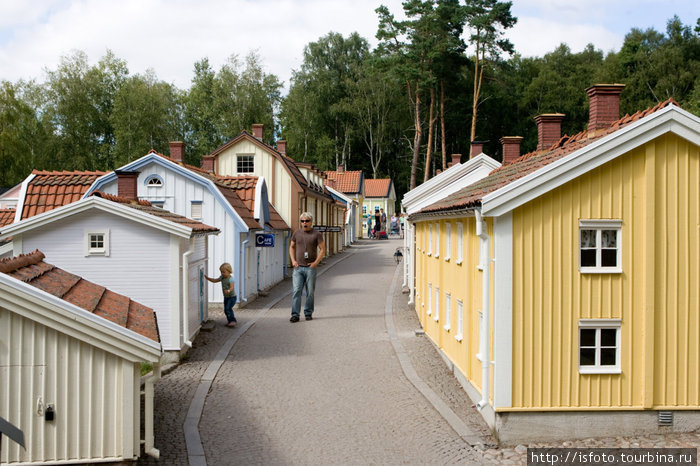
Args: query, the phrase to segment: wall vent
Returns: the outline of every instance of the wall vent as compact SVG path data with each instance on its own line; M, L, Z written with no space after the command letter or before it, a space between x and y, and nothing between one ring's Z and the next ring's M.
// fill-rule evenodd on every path
M658 425L663 426L669 426L673 425L673 412L671 411L659 411L658 414Z

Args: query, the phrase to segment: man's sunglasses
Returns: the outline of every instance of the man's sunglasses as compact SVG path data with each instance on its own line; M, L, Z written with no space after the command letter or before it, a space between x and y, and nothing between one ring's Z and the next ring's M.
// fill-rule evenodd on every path
M300 220L301 223L308 223L311 221L309 220Z

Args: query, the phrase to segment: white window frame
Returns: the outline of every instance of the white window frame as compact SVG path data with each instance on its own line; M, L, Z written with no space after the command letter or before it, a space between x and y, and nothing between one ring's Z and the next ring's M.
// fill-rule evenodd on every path
M439 287L435 287L435 311L433 315L434 322L438 322L440 318L440 292Z
M236 173L241 174L241 173L245 174L249 174L254 173L255 169L255 154L241 153L243 154L236 154ZM248 171L240 171L241 163L243 157L249 158L252 170Z
M201 201L191 201L191 217L192 219L201 220L203 215L203 201L199 200Z
M449 293L445 293L445 324L443 328L447 331L449 332L451 328L451 294Z
M432 241L433 229L433 225L429 223L428 228L428 238L427 236L428 242L427 255L430 256L432 255Z
M164 182L161 176L156 174L154 174L147 177L144 184L148 187L158 188L162 188L164 184Z
M614 219L603 219L587 220L579 219L578 242L578 255L579 271L582 273L622 273L621 263L622 257L622 220ZM581 230L592 230L596 231L596 266L581 266L581 253L582 249L581 242ZM612 267L608 266L604 267L600 265L602 262L602 230L613 230L617 231L616 243L617 247L616 266Z
M435 227L435 253L434 258L438 258L440 254L440 224L436 222Z
M432 284L428 282L427 287L427 294L428 304L426 314L431 316L432 312Z
M444 259L445 261L449 261L451 257L451 224L450 222L446 222L445 229L446 236L445 255Z
M457 224L457 257L456 264L462 264L463 260L463 224L459 221Z
M457 330L455 335L455 339L460 342L463 340L463 303L461 299L457 299Z
M621 374L621 319L579 319L577 340L578 344L579 374ZM615 365L600 365L600 353L602 348L600 338L601 340L601 329L612 329L616 330L615 352L616 361ZM580 333L582 329L596 329L595 356L595 365L581 365L581 338Z
M110 252L109 236L109 229L92 229L84 231L84 238L85 256L109 256ZM93 247L92 243L93 241L93 236L101 237L102 241L102 247Z

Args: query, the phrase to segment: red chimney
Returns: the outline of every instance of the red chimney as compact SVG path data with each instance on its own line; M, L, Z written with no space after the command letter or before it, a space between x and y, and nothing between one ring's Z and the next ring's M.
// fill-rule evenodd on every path
M262 141L263 137L263 131L264 125L262 124L254 124L252 125L253 135L258 140Z
M344 165L338 165L337 170L338 173L344 173Z
M174 161L178 163L184 163L185 143L180 141L169 142L170 154L170 158Z
M535 117L538 128L538 141L537 150L543 150L549 148L561 138L561 123L565 115L558 113L552 114L542 114Z
M213 173L214 171L214 157L208 156L203 156L202 159L201 164L201 168L207 171L208 172Z
M619 107L620 95L625 85L623 84L597 84L586 89L589 99L589 118L588 131L591 131L607 127L612 123L618 120L620 112Z
M461 154L451 154L451 162L448 163L448 167L450 167L461 163Z
M282 154L285 154L286 156L286 140L278 140L277 143L277 151ZM261 137L262 139L262 134Z
M479 141L472 141L471 143L470 158L472 158L478 155L483 152L483 147L484 143Z
M137 200L137 183L139 172L137 171L129 171L115 170L118 180L118 196L130 200Z
M500 139L503 150L503 157L502 164L504 165L511 162L516 159L520 156L520 144L523 138L519 136L505 136Z

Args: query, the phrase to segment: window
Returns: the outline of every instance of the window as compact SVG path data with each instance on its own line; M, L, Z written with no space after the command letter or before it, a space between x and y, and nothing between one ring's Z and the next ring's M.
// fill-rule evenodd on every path
M439 257L440 251L440 225L439 223L435 225L435 258Z
M620 373L620 331L621 321L617 319L586 320L579 320L579 372L583 374Z
M191 206L191 218L194 219L202 219L202 201L192 201Z
M435 322L439 322L440 312L440 293L439 288L435 287L435 312L433 316Z
M254 173L254 155L237 155L237 173Z
M451 297L450 293L446 293L445 302L445 321L444 330L449 331L451 327Z
M457 332L454 338L458 341L463 341L463 304L461 300L457 300Z
M428 226L428 235L427 239L428 241L427 254L430 255L432 254L432 240L433 228L432 224Z
M451 252L451 223L447 222L445 226L446 239L445 250L445 258L444 256L445 261L449 261L450 260Z
M432 284L428 283L427 287L427 293L428 303L427 312L426 310L427 315L431 315L432 311Z
M98 255L105 256L109 256L109 230L93 230L85 232L85 256Z
M158 187L158 188L163 186L163 179L158 175L151 175L146 178L145 183L147 187Z
M155 207L162 208L160 209L164 208L165 201L150 201L153 206Z
M580 271L584 273L621 273L621 267L621 220L580 220L580 243L579 266Z
M461 264L463 261L463 224L461 223L457 223L457 264Z

